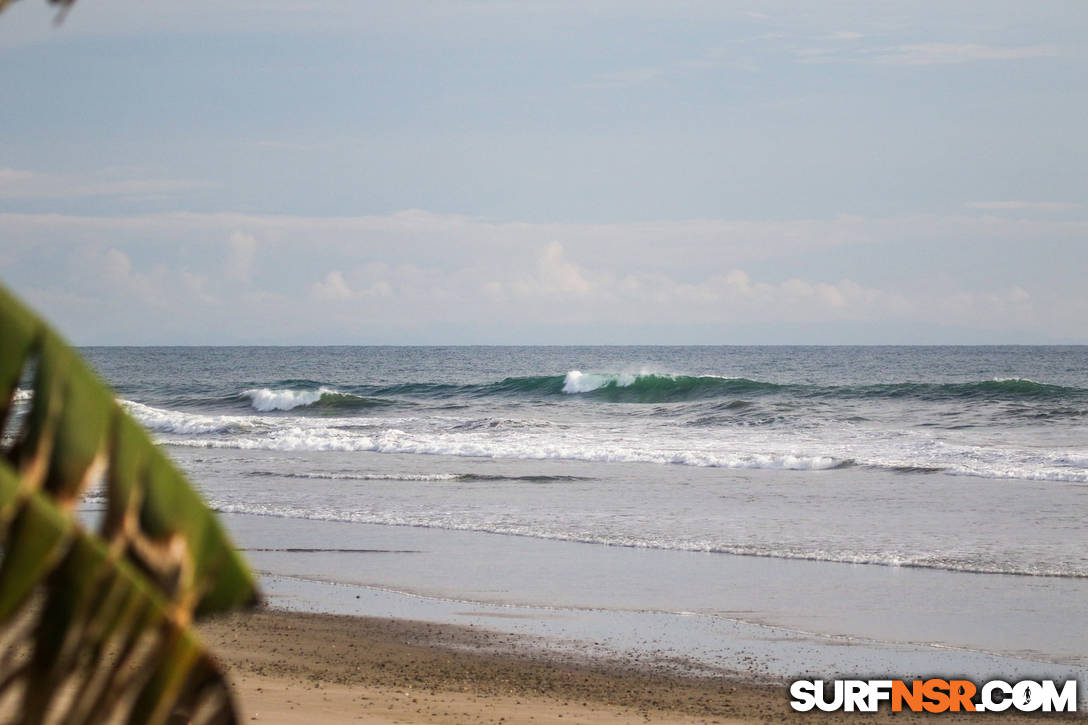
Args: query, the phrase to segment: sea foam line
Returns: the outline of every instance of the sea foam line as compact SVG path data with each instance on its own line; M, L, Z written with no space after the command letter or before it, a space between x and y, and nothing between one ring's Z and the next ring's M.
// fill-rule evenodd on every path
M1088 484L1088 468L1080 464L1083 458L1070 451L1054 459L1026 460L1001 459L964 461L955 451L929 451L917 456L887 458L877 452L865 453L865 446L835 445L823 451L810 452L790 450L789 440L767 443L768 450L677 448L675 439L641 442L571 438L568 433L540 435L492 436L488 427L481 434L458 419L430 420L454 427L423 431L411 430L426 420L415 417L394 418L362 417L327 418L208 415L160 409L129 401L122 403L143 424L163 437L164 444L196 448L285 451L353 451L535 460L551 459L666 464L737 469L826 470L856 465L896 471L925 470L979 478L1033 480ZM809 446L821 445L811 440Z
M531 526L465 521L381 512L353 511L311 511L295 507L211 502L216 511L228 514L243 514L283 518L474 532L617 547L705 553L843 564L951 571L959 573L1081 579L1088 578L1088 572L1074 568L1019 568L962 562L943 561L935 554L912 556L894 552L829 552L824 550L784 549L738 544L678 540L668 541L622 537L593 536L580 532L552 531Z
M169 440L163 441L169 445L193 448L295 451L351 451L404 454L445 455L475 458L495 458L529 460L576 460L598 462L669 464L736 469L827 470L852 465L852 461L819 455L768 453L730 454L691 450L659 450L624 447L604 444L597 446L568 446L537 441L503 441L441 439L437 440L415 437L401 430L389 429L371 436L294 427L272 431L262 438L245 437Z

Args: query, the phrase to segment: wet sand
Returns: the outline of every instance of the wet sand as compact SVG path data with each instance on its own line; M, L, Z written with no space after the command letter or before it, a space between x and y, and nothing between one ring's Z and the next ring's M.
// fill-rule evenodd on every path
M786 684L752 678L696 677L675 674L675 664L637 655L605 660L566 651L560 653L535 647L531 640L478 628L390 619L288 612L266 609L254 613L218 619L200 625L203 636L219 655L237 689L242 720L281 723L533 723L709 723L838 722L852 719L910 721L917 716L886 712L862 715L795 713L790 709ZM988 714L1003 722L1030 721L1026 716ZM942 714L942 722L959 722L971 715Z

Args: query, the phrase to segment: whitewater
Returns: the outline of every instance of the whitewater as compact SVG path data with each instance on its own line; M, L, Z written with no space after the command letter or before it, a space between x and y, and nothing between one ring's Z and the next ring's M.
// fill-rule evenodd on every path
M602 545L888 566L1049 577L1088 577L1081 498L1088 485L1088 352L1083 348L91 348L87 352L127 408L197 480L212 504L224 512L283 518L468 531ZM16 402L25 405L30 392L21 390Z

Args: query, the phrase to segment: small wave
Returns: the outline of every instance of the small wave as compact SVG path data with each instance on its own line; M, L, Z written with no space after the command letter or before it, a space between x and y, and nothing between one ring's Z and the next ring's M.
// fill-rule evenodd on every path
M33 390L29 390L18 388L14 391L13 402L24 402L32 400L34 396Z
M478 386L441 383L410 382L372 387L366 388L369 394L381 396L413 396L445 398L458 393L470 393Z
M1074 566L1016 565L935 554L919 555L877 551L869 552L831 551L789 547L784 548L736 543L693 540L664 540L618 535L595 535L580 531L565 531L535 524L499 524L495 522L461 520L423 515L372 511L313 511L289 505L218 503L212 502L217 512L309 520L331 521L477 532L538 539L566 541L615 547L682 551L751 557L809 561L827 563L935 570L971 574L1080 579L1088 579L1088 572Z
M132 401L122 400L121 405L146 428L154 432L182 435L207 435L211 434L248 433L256 429L255 420L240 416L210 415L187 413L158 408Z
M245 390L242 395L251 401L251 406L260 412L287 411L303 407L314 407L334 409L353 408L364 408L391 405L390 401L353 395L323 386L313 390L281 389L264 388Z
M933 466L907 465L895 465L888 468L894 473L909 474L932 474L942 472L944 468Z
M249 472L245 475L257 477L271 477L326 480L429 482L461 481L466 482L500 482L505 481L535 483L550 483L594 480L588 477L565 475L520 475L508 476L499 474L449 473L353 473L331 472L283 472L260 470Z
M893 473L909 475L914 474L924 475L941 474L955 476L1001 480L1015 480L1081 484L1088 483L1088 470L1082 467L1065 469L1049 467L1033 467L1025 465L1013 466L999 464L995 462L985 465L968 465L950 461L945 465L933 465L869 462L862 464L866 468L888 471ZM1064 461L1057 459L1050 462L1074 466L1084 466L1084 462Z
M504 429L502 430L521 429L538 429L554 427L556 425L547 421L535 420L522 420L506 418L488 418L469 419L453 425L451 429L462 431Z
M1041 410L1025 406L1020 408L1005 411L1005 415L1011 418L1018 418L1041 423L1058 423L1088 417L1088 409L1065 407L1054 408Z
M371 432L379 423L384 425L407 422L412 418L383 419L355 417L332 417L320 418L243 415L222 415L186 412L160 408L128 400L120 400L121 405L139 422L152 432L172 436L201 435L199 440L222 441L224 445L211 445L207 447L283 450L307 450L306 445L313 445L312 450L336 450L320 443L326 439L349 440L360 437L360 432ZM268 439L272 445L231 445L239 437L246 440ZM183 445L192 444L194 439L179 442L167 438L164 443ZM293 443L286 447L277 447L285 440Z
M650 463L738 469L810 470L831 470L855 465L853 460L820 455L768 453L728 453L694 450L651 449L608 445L570 445L557 442L543 443L531 440L496 440L411 434L395 428L388 428L372 435L362 435L329 427L307 427L292 425L263 431L258 435L238 435L226 437L205 437L164 441L171 446L252 450L257 449L292 452L301 451L351 451L404 454L443 455L476 458L538 460L578 460L596 462Z
M957 466L951 466L943 471L949 475L996 479L1009 479L1063 483L1083 484L1088 483L1088 470L1037 469L1022 467L995 467L991 469L983 469L975 467Z
M826 388L826 393L848 397L900 398L917 398L925 400L996 400L1041 399L1088 396L1088 389L1043 383L1023 378L1008 378L977 381L946 383L923 383L915 382Z
M687 427L701 428L706 427L749 427L772 426L792 421L791 419L783 416L765 415L760 416L752 415L740 415L728 416L717 415L700 417L683 423Z
M570 395L584 395L612 402L629 402L652 403L699 400L743 393L754 394L779 391L784 387L778 384L736 377L667 375L655 374L612 374L584 373L573 369L564 376L561 392Z
M271 477L301 479L361 481L378 481L433 482L462 480L462 474L429 474L423 473L409 474L313 472L282 472L261 470L249 472L245 475L257 477Z
M568 475L522 475L512 476L496 474L463 474L459 480L484 482L493 481L506 481L536 483L550 483L584 481L595 480L591 477Z

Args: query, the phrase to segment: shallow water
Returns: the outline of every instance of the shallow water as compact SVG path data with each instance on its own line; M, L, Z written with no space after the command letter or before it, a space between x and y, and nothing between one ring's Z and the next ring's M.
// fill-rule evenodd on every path
M1088 484L1088 348L93 348L87 352L129 408L206 487L213 504L225 511L301 518L472 530L602 544L981 572L1070 577L1088 577L1088 537L1084 529ZM748 475L761 468L780 472L773 476Z
M483 623L561 640L610 641L617 651L636 647L640 631L659 630L663 651L718 667L740 655L761 657L765 671L782 677L804 670L904 674L959 670L981 674L1071 672L1083 678L1088 641L1088 348L97 348L86 351L133 414L148 426L221 513L258 568L274 601L285 606ZM391 554L328 549L394 549Z

